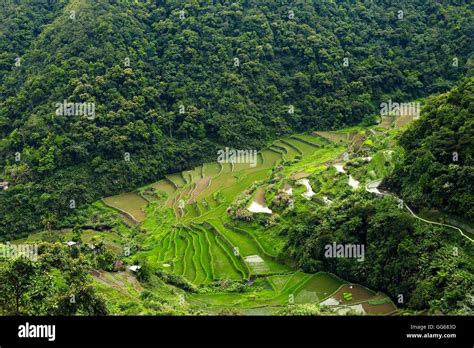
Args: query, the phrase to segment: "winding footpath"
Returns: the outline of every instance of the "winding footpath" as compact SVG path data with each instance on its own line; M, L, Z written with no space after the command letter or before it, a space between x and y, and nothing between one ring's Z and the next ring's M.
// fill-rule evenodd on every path
M391 193L384 191L380 191L378 188L382 180L376 180L370 182L365 185L365 189L366 191L377 195L381 197L387 196L391 196L398 200L410 213L415 218L426 223L447 227L457 230L462 236L466 238L473 243L474 240L468 236L459 228L455 226L441 223L424 219L416 215L404 201L395 195Z

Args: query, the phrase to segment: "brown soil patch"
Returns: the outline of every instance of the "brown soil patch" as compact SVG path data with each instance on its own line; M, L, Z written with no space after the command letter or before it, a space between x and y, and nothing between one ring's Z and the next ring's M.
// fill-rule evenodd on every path
M261 206L265 207L267 206L265 196L265 190L262 188L258 188L255 194L254 201L261 205Z
M354 152L360 151L359 150L363 144L365 140L365 136L361 134L358 134L353 137L352 147Z
M392 124L394 120L394 117L392 116L382 116L382 121L379 125L379 127L386 129L388 129L392 127Z
M297 180L304 178L306 178L310 176L312 174L307 172L302 171L297 173L296 173L292 175L292 179Z
M191 193L191 197L188 202L188 204L192 204L195 203L197 198L209 185L212 177L211 176L207 176L203 178L196 181L196 185L194 189Z
M367 302L365 302L361 304L366 313L373 315L387 315L397 310L396 306L392 303L388 303L379 305L372 305Z
M406 115L398 117L397 116L395 123L395 127L398 128L402 127L407 124L413 121L414 117L411 115Z

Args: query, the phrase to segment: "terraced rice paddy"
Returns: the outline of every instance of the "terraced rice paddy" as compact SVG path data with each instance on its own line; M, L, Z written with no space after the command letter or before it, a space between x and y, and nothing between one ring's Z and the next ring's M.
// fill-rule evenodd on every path
M349 133L345 133L333 131L316 131L315 134L326 139L331 142L336 143L346 144L350 142L351 138L350 134Z
M395 116L383 116L382 119L381 123L379 125L380 128L387 129L391 128L395 120Z
M143 221L146 217L145 208L148 202L137 194L135 193L126 193L115 196L109 197L104 199L104 202L111 207L115 208L120 211L130 214L133 219L139 222Z
M326 273L319 273L314 275L306 282L304 287L298 291L295 297L295 303L318 303L324 299L328 297L338 289L343 283L340 279Z
M375 315L389 315L395 312L397 309L393 303L387 296L382 293L376 293L362 286L355 284L345 284L321 303L325 305L334 307L338 313L343 314L352 311L362 314Z
M301 156L304 156L312 154L319 146L316 145L312 143L305 141L302 139L295 137L289 137L291 138L286 138L281 140L283 143L288 145L292 147L297 151L299 152Z
M106 203L131 214L139 221L147 220L142 224L148 229L156 228L161 231L159 235L151 235L145 243L148 249L145 253L147 257L165 270L179 275L196 284L204 284L219 279L233 279L238 280L247 279L253 275L272 274L289 271L288 267L274 261L265 251L254 235L248 231L225 227L230 223L225 212L227 206L243 191L254 183L267 177L269 169L284 160L294 160L313 153L324 142L319 138L307 135L296 137L289 137L276 142L258 154L256 166L245 163L207 163L195 169L169 175L164 179L148 186L167 196L165 204L161 204L146 216L144 212L147 202L137 194L131 193L105 199ZM257 190L256 199L265 206L265 194L263 188ZM162 216L171 216L164 211L172 209L173 219L163 219ZM144 198L149 198L144 190Z
M280 308L289 304L308 303L319 303L324 296L329 296L340 287L344 283L339 279L327 273L318 273L313 275L300 272L288 274L271 276L267 278L273 290L266 290L256 293L238 293L230 294L226 293L216 294L198 294L190 296L190 302L196 305L204 306L206 308L215 310L227 307L234 307L252 314L258 314L257 309L267 308L270 314Z
M366 301L375 296L375 293L361 286L353 284L348 284L340 288L337 293L332 296L341 303L348 304L352 304L361 302ZM344 298L344 293L351 293L352 295L351 299Z
M283 156L284 160L289 161L294 160L297 156L301 156L301 152L297 149L294 147L281 141L277 141L272 144L271 149L274 149L275 151L279 151L283 152Z
M182 173L177 173L169 175L168 174L167 179L170 180L175 186L176 187L183 187L186 183L186 182Z
M409 123L413 121L414 117L413 115L404 115L396 118L395 124L395 128L400 128Z
M367 314L376 315L385 315L394 313L397 309L393 302L385 295L379 292L378 294L366 302L362 302L362 307Z
M226 211L230 204L244 191L253 185L267 179L273 168L280 163L291 161L288 165L294 170L288 177L315 171L315 161L320 157L319 167L327 160L335 160L339 153L339 148L325 148L329 141L319 136L305 135L295 135L275 142L258 154L256 165L245 163L206 163L194 169L168 175L163 179L140 190L140 194L132 193L106 198L105 203L133 216L146 231L140 252L150 263L165 271L182 277L194 285L205 285L220 280L252 281L263 278L267 284L265 289L248 293L220 293L188 295L188 300L192 305L212 311L224 308L235 307L249 313L269 313L292 303L318 303L331 296L340 297L338 288L345 286L343 281L327 273L308 274L293 271L290 267L276 260L281 243L257 226L236 222L230 219ZM253 194L252 198L266 208L265 185L261 184ZM367 303L367 311L380 311L382 307ZM358 300L364 294L355 292ZM375 294L368 294L366 298L373 298Z
M170 182L170 181L166 179L150 185L150 187L152 187L156 190L158 191L168 193L166 194L171 195L175 190L176 189L172 182Z

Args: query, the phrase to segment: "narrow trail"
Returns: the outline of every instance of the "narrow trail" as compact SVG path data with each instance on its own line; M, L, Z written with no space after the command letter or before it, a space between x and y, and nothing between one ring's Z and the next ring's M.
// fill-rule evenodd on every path
M384 191L380 191L378 188L382 180L376 180L370 182L365 185L365 190L371 193L382 196L391 196L393 197L403 204L404 207L409 211L411 215L417 219L426 223L447 227L457 230L461 235L469 240L469 241L473 242L474 240L468 236L459 228L455 226L447 224L437 222L424 219L415 214L409 206L401 199L395 195L389 192Z

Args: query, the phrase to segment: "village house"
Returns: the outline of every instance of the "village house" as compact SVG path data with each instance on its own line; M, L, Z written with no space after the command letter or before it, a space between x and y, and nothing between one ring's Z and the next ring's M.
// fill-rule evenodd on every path
M0 182L0 190L7 190L9 186L9 182Z
M133 265L129 267L129 270L132 272L137 272L141 267L138 265Z

